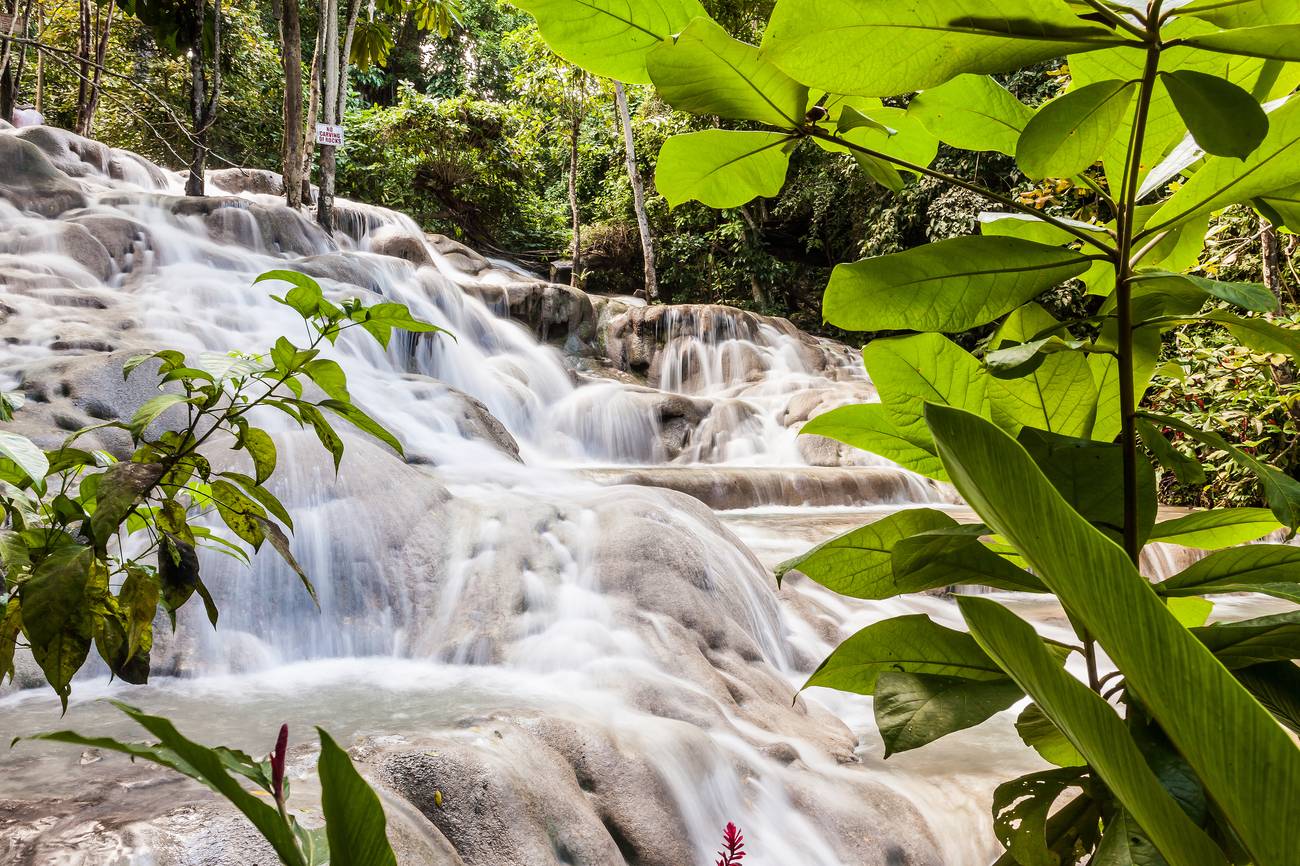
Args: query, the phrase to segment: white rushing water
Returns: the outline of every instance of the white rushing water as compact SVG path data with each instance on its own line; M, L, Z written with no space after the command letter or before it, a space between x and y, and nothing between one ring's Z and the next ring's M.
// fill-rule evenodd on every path
M328 351L346 368L354 398L402 439L409 463L354 435L338 479L312 437L277 425L282 492L297 524L293 547L321 593L318 612L286 567L260 556L249 570L213 555L202 566L223 613L216 631L192 608L155 660L161 674L146 688L110 684L94 669L78 680L66 720L46 689L0 696L0 733L9 737L57 727L130 737L138 734L99 699L108 695L169 715L193 738L264 752L282 720L304 744L314 723L373 757L369 769L383 779L404 863L460 863L441 840L445 833L467 863L710 863L724 823L735 820L749 839L748 866L872 863L980 866L995 857L987 805L994 781L1038 766L1016 742L1007 714L935 746L883 761L867 698L814 690L790 705L800 684L836 642L866 624L899 613L924 613L955 627L960 621L948 600L926 596L857 604L797 581L778 594L770 569L785 556L903 506L951 502L950 494L883 461L797 441L798 427L811 413L872 397L856 352L798 334L788 324L716 308L651 309L615 299L594 299L588 338L537 339L539 324L509 320L515 297L550 293L518 271L484 262L467 271L464 251L428 240L403 215L346 204L334 238L256 192L202 206L180 198L180 178L62 133L0 132L0 156L51 159L61 172L29 196L20 173L0 171L1 388L48 386L50 418L95 412L94 370L129 348L260 351L303 325L253 278L276 267L314 273L332 298L396 299L457 336L396 338L387 351L355 333ZM178 804L214 809L195 787L139 781L140 768L68 747L25 745L0 754L0 801L25 803L0 846L0 862L91 864L235 863L240 855L183 820ZM1028 607L1046 630L1064 628L1057 610ZM309 749L300 762L304 806L311 802ZM399 237L420 265L387 254ZM489 820L507 853L480 838ZM445 805L419 805L435 785ZM478 795L489 811L456 810ZM433 761L412 784L410 766Z

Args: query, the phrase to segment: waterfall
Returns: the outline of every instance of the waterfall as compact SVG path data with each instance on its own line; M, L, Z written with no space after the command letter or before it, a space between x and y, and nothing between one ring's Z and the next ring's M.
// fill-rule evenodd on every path
M160 622L154 682L145 688L111 683L93 666L77 681L66 721L46 689L10 689L0 700L0 730L10 736L59 727L131 738L139 736L97 698L110 695L172 716L187 735L262 753L285 719L301 739L318 723L349 744L384 793L402 863L705 865L727 820L744 828L752 866L878 863L982 866L997 854L986 806L995 780L1040 766L1019 744L1005 715L929 749L882 761L869 698L798 688L831 647L858 627L897 613L922 612L957 626L951 602L931 595L857 604L795 578L778 592L770 571L784 557L898 508L926 505L962 511L949 490L870 456L796 434L810 416L875 397L858 352L769 318L719 306L653 307L556 286L419 229L403 214L340 200L340 228L331 236L274 197L275 175L231 169L211 173L211 198L184 199L181 176L60 130L35 126L0 132L0 388L27 392L19 429L47 443L93 419L121 415L149 394L140 374L124 384L118 371L126 354L166 347L190 353L263 350L303 326L253 278L276 267L314 275L331 299L395 300L456 336L403 335L386 348L347 336L325 352L346 369L355 400L399 436L409 460L351 432L340 474L308 434L269 419L282 464L275 486L297 521L292 547L319 589L319 612L286 567L263 555L249 568L206 554L201 565L222 613L215 631L192 604L174 638ZM234 864L257 849L240 823L203 791L111 757L27 744L0 757L0 863ZM311 804L310 750L294 752L297 797Z

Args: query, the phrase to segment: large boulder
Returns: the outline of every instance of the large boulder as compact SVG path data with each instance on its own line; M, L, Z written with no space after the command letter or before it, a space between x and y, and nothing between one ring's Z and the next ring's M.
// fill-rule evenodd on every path
M47 155L36 145L10 132L2 132L0 136L0 195L19 210L47 217L53 217L72 209L86 206L88 200L81 187L67 175L54 166Z

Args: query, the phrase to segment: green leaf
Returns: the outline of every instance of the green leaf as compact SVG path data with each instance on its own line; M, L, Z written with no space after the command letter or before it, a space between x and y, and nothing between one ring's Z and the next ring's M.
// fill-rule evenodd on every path
M264 517L254 515L254 519L261 525L266 538L270 540L272 546L282 559L298 576L314 602L319 611L320 605L318 595L306 572L294 557L289 540L281 529L279 525Z
M97 493L95 510L91 520L91 531L98 549L101 553L106 550L108 542L118 531L122 524L160 480L164 471L164 466L156 463L128 463L116 463L102 473Z
M1095 418L1090 436L1096 441L1113 442L1122 430L1121 405L1121 380L1118 359L1112 354L1096 353L1088 356L1088 366L1097 388ZM1145 394L1159 364L1162 346L1161 335L1157 329L1140 329L1134 333L1134 393L1139 396ZM1113 341L1117 330L1103 326L1102 336Z
M1193 321L1206 321L1221 325L1227 329L1240 343L1260 353L1288 355L1300 362L1300 330L1283 327L1259 316L1242 317L1223 310L1211 310Z
M1195 0L1178 10L1180 14L1197 16L1225 28L1237 28L1275 24L1300 23L1300 9L1289 0Z
M1300 777L1300 752L1234 678L1187 629L1175 620L1121 548L1103 536L1070 508L1019 445L987 422L961 410L932 406L926 412L937 446L956 488L984 520L1022 554L1036 575L1058 596L1069 615L1092 635L1125 676L1127 685L1191 766L1258 862L1282 861L1300 847L1300 825L1279 829L1300 807L1300 791L1283 780ZM1150 812L1147 793L1134 787L1127 796L1116 784L1133 769L1131 757L1115 768L1115 736L1086 744L1072 732L1065 715L1104 716L1127 737L1124 725L1105 702L1068 674L1071 706L1060 712L1044 701L1040 688L1027 677L1039 678L1045 664L1034 660L1032 667L1008 670L1089 760L1173 863L1213 863L1222 859L1192 824L1162 826L1164 806ZM972 609L984 617L971 627L979 642L1005 667L1026 662L1025 645L1040 646L1032 629L1008 612L974 596L957 598L970 625Z
M1008 851L1011 862L1025 866L1056 866L1060 859L1052 853L1052 835L1048 815L1054 803L1066 789L1081 786L1082 771L1072 768L1044 771L1027 775L1002 784L995 789L993 803L994 833Z
M929 401L958 407L987 416L986 375L975 358L946 337L936 334L920 334L908 337L874 340L863 349L863 360L893 426L903 438L929 451L934 448L922 415L924 404Z
M149 426L167 410L177 405L197 403L196 399L177 393L166 393L151 398L141 405L134 414L129 424L129 428L137 438L141 437Z
M1215 606L1212 601L1198 597L1183 597L1181 598L1166 598L1166 606L1170 612L1180 624L1189 629L1200 627L1205 625Z
M1032 748L1046 761L1060 767L1078 767L1085 766L1087 762L1060 729L1051 721L1037 704L1031 703L1023 710L1015 723L1015 727L1023 742Z
M1253 541L1277 531L1282 527L1267 508L1227 508L1199 511L1156 524L1148 538L1149 542L1157 541L1205 550L1216 550Z
M1219 299L1250 311L1270 313L1277 309L1278 300L1264 284L1240 282L1222 282L1192 275L1155 271L1146 271L1136 274L1133 279L1135 283L1159 286L1170 284L1182 288L1193 290L1207 297Z
M826 91L874 96L891 96L938 85L961 73L991 73L1008 71L1069 54L1102 48L1121 40L1115 33L1077 18L1065 3L1058 0L988 0L975 7L944 0L915 0L906 4L883 2L842 2L838 0L779 0L771 17L763 43L764 51L793 78Z
M1208 626L1193 628L1193 632L1225 666L1231 669L1238 669L1264 663L1300 659L1300 611L1293 611L1236 622L1223 622ZM1300 574L1300 559L1292 563L1292 574ZM1297 595L1300 595L1300 584L1296 584Z
M332 455L336 473L344 452L344 443L321 413L314 405L300 401L296 406L303 421L311 425L321 443Z
M1252 666L1235 672L1242 683L1278 721L1296 734L1300 734L1300 667L1291 662L1284 661Z
M937 480L947 480L938 456L904 439L890 421L883 405L875 403L841 407L812 418L800 430L801 435L820 435L886 458L907 469Z
M275 444L270 435L260 428L248 427L242 431L238 445L247 451L254 464L254 475L257 484L261 484L268 480L273 474L277 463L277 452Z
M40 564L30 578L19 585L23 630L35 659L52 688L58 693L65 710L71 689L71 679L84 663L92 641L92 628L86 589L94 571L103 574L104 568L89 548L75 547L54 552Z
M1085 171L1099 159L1126 116L1137 89L1137 83L1132 81L1109 80L1095 83L1070 92L1046 104L1026 126L1017 146L1016 155L1017 164L1026 175L1033 179L1072 177Z
M908 105L908 114L916 117L935 135L950 146L973 151L995 151L1014 156L1020 134L1033 115L1033 111L990 77L964 73L937 87L925 90L912 99Z
M1079 252L1011 238L974 236L940 241L903 252L835 267L823 300L823 318L828 322L849 331L909 330L943 332L959 332L990 322L1045 291L1088 270L1090 260Z
M984 682L963 678L887 671L880 674L875 687L874 715L884 743L886 758L896 753L921 747L951 733L978 725L1015 703L1024 693L1009 679Z
M861 694L874 694L878 676L887 671L929 674L981 681L1004 680L1005 674L968 634L938 625L925 616L917 614L885 620L864 628L841 643L813 674L802 688L820 686Z
M976 640L1036 702L1044 713L1064 734L1122 804L1135 814L1176 866L1205 866L1227 863L1212 841L1190 820L1163 787L1120 718L1109 704L1058 665L1031 626L997 603L973 596L957 597L959 607Z
M165 533L160 540L157 561L162 603L169 617L174 631L176 624L175 613L191 598L200 584L199 563L193 545Z
M49 471L49 462L44 452L28 438L9 431L0 430L0 455L14 462L27 478L38 485L42 483Z
M127 575L118 591L118 603L126 615L127 633L127 657L134 657L142 647L147 649L152 643L152 626L160 599L161 587L156 575L143 567L127 565Z
M554 52L567 61L597 75L630 83L646 84L652 82L647 70L647 55L661 42L682 31L696 18L707 17L707 12L698 0L515 0L515 5L532 15L537 21L540 33Z
M1167 862L1142 829L1127 811L1121 810L1108 822L1093 858L1089 862L1089 866L1166 866Z
M672 136L664 144L660 152L655 177L656 187L672 208L693 199L715 208L738 207L758 197L774 197L782 190L789 164L788 144L796 140L784 133L723 130L707 130Z
M1143 419L1138 419L1136 425L1140 437L1143 444L1165 468L1172 470L1180 483L1192 485L1202 485L1206 483L1206 476L1202 464L1195 458L1180 451L1167 440L1156 426Z
M279 269L263 273L254 280L254 285L268 281L282 281L290 283L293 287L283 300L276 299L300 313L305 318L309 318L317 314L323 297L323 292L318 282L308 275L293 271Z
M228 770L235 769L242 778L259 778L260 774L251 766L238 767L241 763L253 764L247 756L233 750L207 747L184 738L169 719L150 715L120 702L112 701L114 705L160 740L156 746L120 742L109 738L86 737L71 731L50 732L27 738L69 743L118 752L165 766L201 782L225 798L243 814L269 843L282 862L291 866L306 866L288 823L272 804L261 799L246 789L244 783L230 775Z
M987 532L987 527L977 526L956 526L920 532L900 540L893 546L891 558L894 582L901 592L916 592L950 586L975 585L1019 592L1042 592L1046 590L1037 579L981 543L980 536Z
M451 333L436 325L414 318L406 305L398 303L380 303L353 313L351 317L378 341L382 347L387 348L393 329L414 333Z
M1097 387L1087 356L1079 352L1063 351L1043 356L1041 362L1030 373L1019 378L991 378L988 387L991 417L999 426L1011 432L1030 427L1075 437L1086 437L1092 434L1098 398ZM1037 303L1030 303L1016 310L1007 318L992 344L997 347L1024 344L1055 328L1068 336L1060 324Z
M347 381L345 373L337 363L331 360L318 359L307 362L304 366L302 371L323 391L331 398L345 402L351 399L347 389Z
M1233 157L1211 157L1151 218L1141 234L1150 235L1197 215L1220 209L1231 204L1242 202L1300 183L1300 99L1292 99L1269 115L1270 128L1262 144L1243 161Z
M404 456L404 450L400 442L393 434L363 411L351 403L331 399L323 401L318 405L327 409L346 420L359 429L373 436L386 444L400 455Z
M709 18L696 18L675 40L660 43L647 56L647 67L659 96L676 109L690 113L759 122L786 129L798 129L803 123L809 95L807 87L796 82L759 54L758 48L733 38L719 25Z
M1198 145L1209 154L1244 159L1262 143L1269 129L1268 117L1257 100L1242 88L1221 77L1192 70L1180 70L1173 72L1161 73L1160 77L1184 122Z
M1300 60L1300 24L1282 24L1240 28L1187 38L1186 43L1193 47L1216 52L1292 62Z
M1034 215L1011 212L981 212L979 216L980 232L985 235L1013 237L1053 246L1067 245L1075 242L1076 237L1056 224ZM1073 219L1057 219L1075 229L1095 233L1101 242L1109 238L1105 227Z
M322 812L325 818L331 866L397 866L397 860L386 836L386 820L380 800L373 790L357 772L346 752L341 749L324 729L317 728L321 744L321 751L318 768L322 792Z
M1073 510L1113 540L1122 541L1125 509L1123 482L1124 448L1120 445L1070 437L1026 427L1016 436L1047 479ZM1145 540L1155 522L1158 506L1154 472L1148 464L1139 464L1139 538Z
M9 599L0 613L0 685L4 685L7 678L11 683L15 674L14 661L14 653L18 636L22 633L20 599L15 595Z
M222 472L221 476L234 481L242 487L245 493L257 502L284 524L292 531L293 527L293 522L285 507L274 494L257 483L255 479L241 473L231 472Z
M1214 593L1245 592L1258 592L1300 602L1300 547L1271 544L1255 544L1218 551L1194 563L1183 571L1157 585L1156 592L1173 597L1193 596Z
M263 529L257 518L265 518L265 512L261 507L232 484L226 481L218 479L211 482L212 498L217 508L218 514L227 527L237 536L255 549L260 547L265 537Z
M1223 451L1238 465L1255 475L1259 481L1270 510L1281 524L1291 529L1293 534L1300 525L1300 482L1271 466L1266 465L1229 443L1219 434L1198 429L1178 419L1146 413L1142 413L1146 418L1175 429L1202 443Z
M842 595L866 599L884 599L917 589L901 588L894 579L891 552L899 541L926 530L951 528L958 524L950 516L932 509L905 509L862 527L823 542L806 553L780 564L776 570L778 582L791 571L799 571L811 579Z

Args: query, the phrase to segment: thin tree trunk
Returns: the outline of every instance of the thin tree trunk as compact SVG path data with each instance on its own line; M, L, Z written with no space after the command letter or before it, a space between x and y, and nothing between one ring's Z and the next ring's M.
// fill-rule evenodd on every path
M92 135L94 118L96 112L101 91L102 72L106 58L115 7L115 0L108 0L107 6L103 8L101 19L101 7L97 7L93 36L95 40L95 64L87 97L78 121L79 133L88 137Z
M79 63L78 90L76 109L77 124L76 133L83 135L87 134L82 125L89 93L90 74L91 34L90 0L79 0L78 9L78 31L79 35L78 50Z
M568 180L568 196L571 213L572 227L571 258L571 285L577 289L581 285L581 216L577 192L577 178L579 163L579 140L582 122L581 111L575 106L572 116L570 134L570 152Z
M20 46L18 57L15 65L13 91L15 102L22 89L22 82L25 71L27 59L27 44ZM30 18L33 4L33 0L26 0L21 20L17 27L17 32L26 38L29 34Z
M321 59L323 48L323 28L318 26L318 30L309 81L309 100L304 141L302 149L303 193L304 200L308 200L310 193L310 183L312 162L315 146L315 128L319 118L321 79Z
M277 0L276 7L281 45L282 67L285 79L283 102L283 119L284 135L282 151L282 169L286 202L290 208L300 209L303 199L303 119L301 28L298 0Z
M186 185L186 195L200 196L205 194L205 175L209 149L207 142L208 133L216 119L221 80L220 71L221 31L221 0L215 0L213 8L212 80L209 87L205 68L204 23L206 8L206 0L195 0L196 26L191 53L191 72L192 76L191 105L194 122L193 139L193 156Z
M751 242L756 248L761 245L762 237L760 224L750 211L748 205L742 205L738 211L749 228L751 236ZM770 299L756 274L750 273L751 295L754 302L761 307L766 307L770 305Z
M3 35L3 48L0 52L0 108L0 117L7 121L12 120L16 100L17 84L13 60L13 44L11 37L18 31L19 18L19 0L13 0L5 5L12 17ZM22 35L26 36L26 14L20 17L23 23Z
M1280 252L1278 236L1275 229L1268 221L1261 218L1261 228L1259 236L1261 243L1262 275L1264 284L1279 298L1277 312L1282 313L1281 299L1282 281Z
M659 303L659 296L655 258L654 241L645 204L644 184L637 164L631 119L625 91L622 83L615 80L615 92L617 108L625 147L627 169L633 193L634 206L643 250L645 291L648 302Z
M44 55L38 46L36 50L36 75L34 105L37 112L42 113L44 106ZM37 34L38 41L43 40L46 27L43 3L38 0L37 7L39 24Z
M339 56L339 79L336 117L340 123L345 115L349 84L350 59L355 31L358 21L361 8L361 0L349 0L343 40Z
M322 4L325 13L321 25L324 31L322 46L323 82L320 99L322 122L328 125L336 124L339 80L338 0L325 0ZM320 144L320 189L317 204L317 221L327 231L333 231L334 225L333 207L336 155L334 146Z

